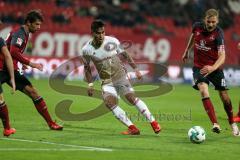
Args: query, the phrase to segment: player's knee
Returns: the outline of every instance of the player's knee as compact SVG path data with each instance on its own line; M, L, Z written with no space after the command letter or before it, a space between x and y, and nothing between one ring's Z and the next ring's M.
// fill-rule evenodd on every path
M112 109L116 104L110 102L106 102L108 103L105 103L105 106L110 109Z
M111 96L110 96L104 99L106 100L104 100L106 107L108 107L110 109L112 109L115 105L116 107L117 102L116 98Z
M39 97L39 96L36 89L32 87L33 88L29 88L27 91L28 95L33 99L35 99Z
M223 96L222 98L221 96L222 102L226 105L232 104L231 103L231 101L229 97L227 96Z
M136 102L138 98L137 98L132 94L129 94L125 95L125 96L127 100L130 104L135 105Z
M129 102L130 103L133 105L135 105L135 104L137 100L137 98L133 97L128 97L127 99Z
M223 103L226 104L230 104L231 102L231 101L226 91L222 91L221 93L220 91L220 96Z
M199 88L200 93L202 97L209 97L209 93L207 89L203 88Z

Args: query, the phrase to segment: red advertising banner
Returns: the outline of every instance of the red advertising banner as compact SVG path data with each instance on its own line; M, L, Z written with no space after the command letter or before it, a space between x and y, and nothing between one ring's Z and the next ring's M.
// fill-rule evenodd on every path
M181 57L187 43L188 35L185 37L178 37L173 35L167 36L163 35L155 36L148 36L145 34L140 34L131 32L126 34L119 34L115 32L114 36L118 38L123 46L126 48L135 60L151 62L158 63L172 63L177 64L181 63ZM65 58L70 58L75 57L80 55L82 50L83 45L92 37L89 33L84 32L80 29L78 33L71 33L71 30L68 31L59 29L58 31L51 29L47 29L45 28L40 31L32 36L29 42L29 47L27 51L31 52L30 54L34 56L48 57ZM232 41L228 36L226 42L226 47L227 55L226 64L240 65L240 57L239 52L237 49L237 42ZM11 29L11 27L6 27L1 30L1 35L7 35ZM106 28L107 35L112 35L111 29L109 32Z

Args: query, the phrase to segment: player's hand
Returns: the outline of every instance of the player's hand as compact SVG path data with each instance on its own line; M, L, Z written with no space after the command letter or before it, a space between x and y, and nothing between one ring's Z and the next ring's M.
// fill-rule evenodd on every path
M11 78L10 81L11 87L12 85L12 89L11 93L14 94L16 90L16 86L14 78Z
M137 79L141 80L142 79L142 75L140 71L137 69L135 69L135 74L137 78Z
M41 71L43 71L43 65L40 63L36 63L30 62L30 64L29 65L33 68L35 68Z
M182 61L185 63L186 63L189 57L188 56L188 51L185 51L182 57Z
M28 68L28 66L24 64L22 64L22 70L27 70Z
M207 65L203 67L200 71L200 73L205 76L206 76L213 72L213 71L216 69L212 66Z
M90 96L92 96L94 92L94 88L92 87L88 87L87 93L88 91L88 96L92 97Z

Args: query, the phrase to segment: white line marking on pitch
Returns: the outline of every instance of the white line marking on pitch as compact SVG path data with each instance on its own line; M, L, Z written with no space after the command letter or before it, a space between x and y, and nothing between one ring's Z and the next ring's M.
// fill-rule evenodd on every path
M29 140L23 139L7 138L0 138L0 139L4 140L15 141L27 142L32 143L39 143L46 144L55 145L67 147L74 147L75 150L82 150L97 151L113 151L112 149L104 148L93 147L85 146L74 145L68 144L64 144L51 142L43 141L39 141ZM4 148L0 148L0 150L4 150ZM55 149L58 150L62 150L60 149ZM11 148L8 149L11 150ZM14 148L13 149L14 151ZM31 148L30 149L31 151Z
M97 151L92 149L76 148L57 148L59 149L55 148L57 149L51 148L0 148L0 151L82 151L80 150L85 151L83 150L90 151Z

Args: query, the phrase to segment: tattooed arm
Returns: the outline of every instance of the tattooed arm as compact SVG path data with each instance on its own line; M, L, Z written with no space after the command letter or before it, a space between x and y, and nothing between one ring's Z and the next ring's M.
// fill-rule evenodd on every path
M88 84L88 96L92 96L94 91L93 86L92 74L91 70L90 61L90 57L88 55L84 55L82 61L83 59L84 67L84 71L86 80Z
M142 75L140 71L138 70L137 66L131 56L125 51L120 54L122 55L124 59L126 59L128 63L135 71L136 76L138 79L142 79Z

